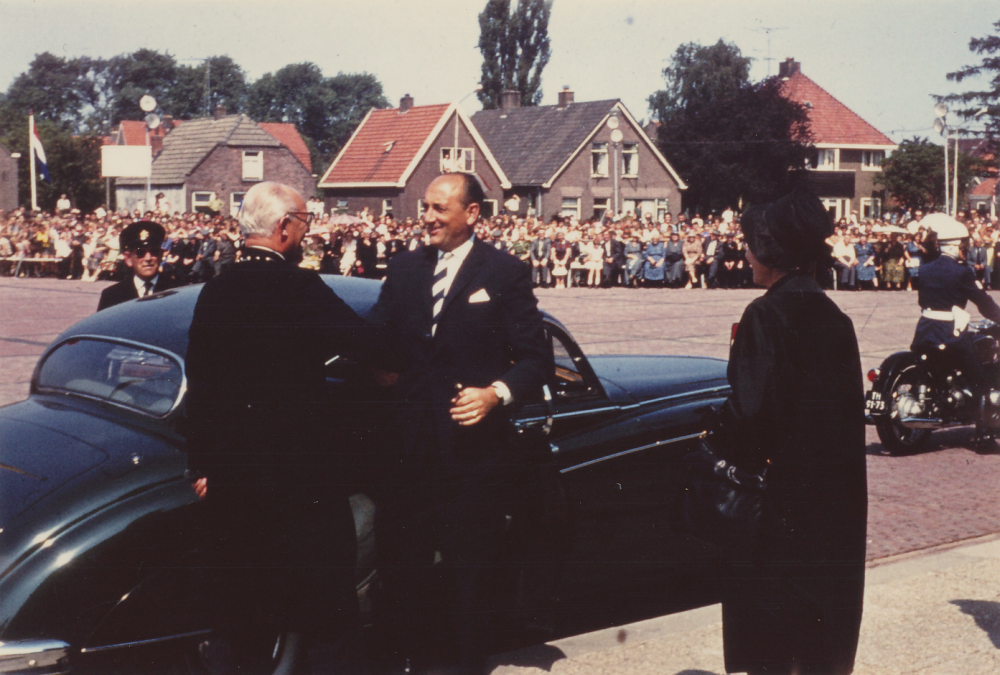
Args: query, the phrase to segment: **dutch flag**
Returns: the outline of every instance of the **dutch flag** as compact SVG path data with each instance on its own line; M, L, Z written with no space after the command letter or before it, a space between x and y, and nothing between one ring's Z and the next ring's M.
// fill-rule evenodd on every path
M47 161L43 147L37 132L37 128L34 126L33 115L30 115L30 121L31 133L30 137L31 151L34 158L37 161L39 170L46 181L51 183L50 175L47 166Z

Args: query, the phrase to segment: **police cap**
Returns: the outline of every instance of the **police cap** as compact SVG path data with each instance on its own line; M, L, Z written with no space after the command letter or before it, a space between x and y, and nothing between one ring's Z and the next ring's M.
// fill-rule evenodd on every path
M925 227L935 233L939 242L951 241L964 239L970 236L967 228L962 224L953 218L943 213L934 213L926 216L920 221L920 225Z
M165 231L163 227L155 222L142 220L131 223L120 233L119 242L121 250L139 251L148 249L157 251L161 250L165 235Z

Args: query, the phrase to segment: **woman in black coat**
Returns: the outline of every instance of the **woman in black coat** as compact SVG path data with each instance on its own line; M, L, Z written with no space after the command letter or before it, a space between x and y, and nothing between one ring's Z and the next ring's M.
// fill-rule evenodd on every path
M755 283L769 289L745 309L732 346L727 376L733 391L721 411L717 436L718 450L739 467L758 473L768 468L763 532L753 550L728 550L728 572L724 580L723 619L724 649L727 672L840 675L852 672L862 612L867 504L862 376L857 342L851 321L824 293L810 273L811 264L826 252L824 241L832 232L832 224L817 197L799 190L775 203L749 209L741 220Z

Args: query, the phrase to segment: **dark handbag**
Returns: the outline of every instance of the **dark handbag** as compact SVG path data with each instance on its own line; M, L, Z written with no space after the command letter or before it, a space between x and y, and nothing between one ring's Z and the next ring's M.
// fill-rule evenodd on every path
M752 546L758 538L762 526L766 488L766 468L760 475L741 469L720 456L703 437L699 442L698 449L686 455L683 460L686 466L686 477L683 496L682 511L683 526L691 536L721 547L731 549Z

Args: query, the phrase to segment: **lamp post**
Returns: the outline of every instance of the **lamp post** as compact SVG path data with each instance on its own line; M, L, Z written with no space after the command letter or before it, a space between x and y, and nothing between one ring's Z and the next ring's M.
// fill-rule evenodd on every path
M147 113L144 119L146 127L146 146L150 148L150 164L147 176L144 211L152 211L150 204L151 187L152 157L152 153L150 135L150 130L158 127L160 123L160 119L153 111L156 107L156 99L147 93L139 101L140 108Z
M949 202L949 187L948 182L949 178L948 153L949 128L945 121L945 118L948 112L948 106L943 103L937 103L934 108L936 118L934 122L934 127L937 132L945 137L944 150L944 190L945 214L950 213Z
M618 107L613 108L607 121L607 126L611 129L610 138L612 142L613 151L612 155L613 173L614 205L613 221L618 218L620 213L619 192L619 159L618 152L619 144L623 138L623 134L619 128Z
M948 108L945 103L938 103L934 109L937 118L934 123L934 129L945 137L945 213L957 218L958 212L958 203L959 187L958 183L959 145L960 133L965 132L968 123L954 127L955 135L955 142L953 176L952 186L953 196L949 209L948 164L948 146L952 128L947 124L946 119ZM973 117L970 123L988 111L987 107L982 107Z
M480 82L475 88L460 99L455 105L454 141L452 149L452 163L455 171L459 171L458 158L459 112L459 106L471 95L482 91L483 86Z

